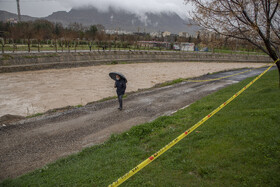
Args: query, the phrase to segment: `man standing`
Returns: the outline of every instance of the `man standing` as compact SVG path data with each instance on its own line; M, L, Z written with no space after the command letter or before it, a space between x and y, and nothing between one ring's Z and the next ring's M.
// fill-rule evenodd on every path
M118 74L116 75L115 88L117 88L116 92L117 92L119 104L119 108L117 109L121 110L123 109L123 107L122 98L125 93L126 87L126 80L119 75Z

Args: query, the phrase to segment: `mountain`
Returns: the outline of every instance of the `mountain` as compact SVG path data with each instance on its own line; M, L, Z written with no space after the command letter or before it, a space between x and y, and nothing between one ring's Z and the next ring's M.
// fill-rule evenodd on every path
M68 12L64 11L55 12L49 16L40 19L46 19L52 22L59 22L66 26L70 24L75 22L80 23L86 26L99 24L104 25L106 29L110 30L114 30L137 31L144 32L142 31L151 32L168 31L172 33L178 34L180 32L188 32L193 35L198 29L198 27L188 27L187 24L188 20L183 19L175 13L169 12L163 12L159 14L148 13L140 15L135 14L122 10L116 10L111 8L106 12L101 12L93 7L87 8L73 9ZM10 18L16 18L17 15L2 11L0 11L0 20ZM23 16L21 19L25 21L29 20L33 20L37 18L27 16Z
M113 29L117 29L129 31L138 31L138 29L142 32L144 31L149 32L168 31L172 33L186 32L193 33L197 30L197 27L187 27L188 20L184 20L175 13L170 12L166 13L162 13L158 14L148 13L141 15L139 15L124 11L111 8L106 12L99 12L96 8L90 7L92 8L74 9L70 10L72 11L66 12L64 11L56 12L45 18L54 22L60 22L66 25L75 22L81 23L84 25L100 24L104 25L106 29L112 30Z
M11 18L18 20L16 19L18 19L18 15L16 14L5 11L0 10L0 21L5 21ZM32 21L37 19L39 18L35 18L30 16L22 15L21 17L23 22L24 21Z

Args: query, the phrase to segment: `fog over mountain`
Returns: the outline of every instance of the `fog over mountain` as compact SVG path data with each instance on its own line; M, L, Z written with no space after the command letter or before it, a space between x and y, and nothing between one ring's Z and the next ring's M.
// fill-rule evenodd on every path
M57 11L46 17L41 17L42 19L46 19L53 22L60 22L66 26L74 22L80 23L86 26L90 25L99 24L104 25L106 29L115 30L137 31L144 32L144 31L149 32L169 31L173 33L186 32L192 34L199 28L192 26L187 26L188 21L187 12L188 8L184 5L183 0L165 0L92 0L53 0L65 9L72 8L68 11ZM0 20L4 20L16 16L6 12L0 11ZM24 15L23 20L33 20L37 18ZM42 0L38 0L38 2L43 2Z
M120 11L124 11L130 13L135 14L139 16L143 16L147 13L157 14L162 13L172 12L177 14L183 19L187 18L187 12L192 9L191 5L186 6L184 2L184 0L171 0L173 1L167 0L55 0L60 4L65 7L71 7L71 9L77 9L87 7L92 7L96 8L99 12L107 12L111 10L112 9Z
M137 14L122 10L111 8L105 11L100 11L92 6L87 8L83 8L73 9L68 12L57 12L45 18L48 20L55 22L60 22L66 25L70 24L72 22L76 22L81 23L84 25L100 24L104 25L106 29L117 30L136 31L145 32L143 31L150 32L169 31L173 33L177 33L185 31L192 33L198 28L187 26L188 21L187 19L183 20L180 16L173 12L151 13L146 13L142 15Z
M186 18L188 11L193 9L192 4L185 4L185 0L20 0L21 12L24 15L35 17L44 17L48 16L54 12L61 11L70 11L71 9L75 9L83 7L94 7L101 11L108 11L110 7L117 10L121 10L125 11L139 15L143 15L146 13L153 13L155 14L165 12L174 12L178 14L182 19ZM15 0L0 0L0 10L1 10L13 13L17 13L17 6Z

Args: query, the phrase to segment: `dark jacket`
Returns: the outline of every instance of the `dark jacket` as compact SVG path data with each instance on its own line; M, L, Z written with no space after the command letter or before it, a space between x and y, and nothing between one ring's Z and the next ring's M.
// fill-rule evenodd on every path
M126 81L123 79L119 79L121 80L116 80L115 85L115 87L118 89L116 91L118 95L124 95L125 94L126 86Z

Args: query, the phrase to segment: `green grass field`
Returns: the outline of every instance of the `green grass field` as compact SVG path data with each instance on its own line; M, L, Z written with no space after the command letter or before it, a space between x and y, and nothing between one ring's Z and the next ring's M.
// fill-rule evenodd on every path
M280 186L280 90L278 86L278 71L271 71L265 75L236 99L195 131L130 179L123 184L123 186L251 186ZM237 84L228 87L204 98L196 102L189 107L170 116L161 117L152 122L133 127L132 129L119 135L114 135L106 143L86 149L79 153L60 160L33 172L13 180L5 180L0 186L107 186L168 143L197 122L242 88L254 78L250 78Z

